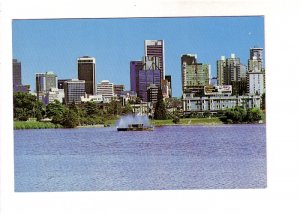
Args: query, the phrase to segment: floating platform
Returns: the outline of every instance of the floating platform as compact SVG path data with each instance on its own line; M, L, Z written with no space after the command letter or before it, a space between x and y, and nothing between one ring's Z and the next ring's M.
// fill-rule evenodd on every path
M129 124L128 127L119 127L118 126L117 131L151 131L153 130L153 126L144 126L144 124Z

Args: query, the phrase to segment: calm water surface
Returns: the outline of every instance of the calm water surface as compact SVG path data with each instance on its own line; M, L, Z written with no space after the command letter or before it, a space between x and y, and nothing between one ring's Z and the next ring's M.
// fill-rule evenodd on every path
M210 126L175 126L155 127L154 131L140 132L117 132L115 128L46 129L42 130L15 130L14 134L15 156L15 191L20 192L47 191L90 191L113 190L164 190L183 189L266 188L266 143L265 124L262 125L232 125Z

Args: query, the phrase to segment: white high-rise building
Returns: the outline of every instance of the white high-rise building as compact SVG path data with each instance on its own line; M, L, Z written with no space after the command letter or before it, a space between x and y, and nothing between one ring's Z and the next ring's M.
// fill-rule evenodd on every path
M264 74L261 72L248 72L247 76L248 84L248 91L249 95L261 95L265 92L264 87Z
M248 60L248 64L249 70L247 74L247 78L248 84L247 82L249 96L250 95L261 95L266 92L265 91L265 86L264 81L265 75L263 71L263 65L262 63L263 59L262 48L251 48L250 51L250 59Z
M115 96L114 93L114 84L108 81L108 80L105 80L101 81L101 82L97 84L97 94L101 94L102 95L104 99L110 99L110 100Z

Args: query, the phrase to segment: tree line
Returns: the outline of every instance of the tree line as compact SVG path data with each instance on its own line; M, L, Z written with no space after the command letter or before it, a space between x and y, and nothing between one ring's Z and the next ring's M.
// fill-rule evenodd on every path
M103 124L109 120L116 119L118 115L124 115L132 112L132 108L129 104L124 106L123 107L119 101L114 100L107 104L98 104L94 102L88 102L77 105L73 103L69 105L65 105L56 100L52 103L45 105L34 96L28 93L16 92L18 93L14 93L13 99L14 103L14 120L26 121L30 118L36 118L37 121L47 118L51 119L51 122L55 124L59 124L67 128L73 128L79 125L88 125Z
M56 100L52 103L45 105L34 96L28 93L19 92L15 93L13 98L14 102L14 120L19 121L26 121L30 118L36 118L37 121L41 121L42 119L49 118L53 124L60 125L67 128L73 128L79 125L86 125L105 124L106 121L116 119L121 115L132 113L132 108L129 103L124 106L117 100L113 100L109 103L105 104L98 104L94 102L88 102L77 105L73 103L69 105L65 105ZM217 114L213 115L208 111L201 113L193 113L187 116L192 118L197 117L219 117L223 123L256 123L263 119L263 111L257 108L247 109L239 107L235 107L220 111ZM174 123L179 123L181 117L183 117L182 112L177 110L173 112L169 112L167 109L167 105L163 98L161 91L159 91L154 113L153 118L159 120L172 119Z

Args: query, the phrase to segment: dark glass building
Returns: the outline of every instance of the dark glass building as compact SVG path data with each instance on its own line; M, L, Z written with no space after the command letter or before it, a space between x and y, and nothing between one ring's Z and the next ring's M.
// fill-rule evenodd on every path
M22 85L21 76L21 62L16 59L13 59L13 86L15 86Z
M87 56L83 56L83 57L77 59L78 69L78 79L80 80L84 80L85 82L85 90L86 94L91 95L95 95L96 93L96 65L95 58Z

